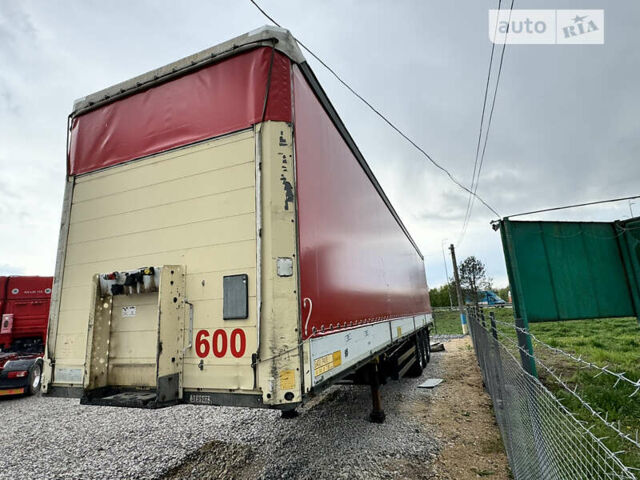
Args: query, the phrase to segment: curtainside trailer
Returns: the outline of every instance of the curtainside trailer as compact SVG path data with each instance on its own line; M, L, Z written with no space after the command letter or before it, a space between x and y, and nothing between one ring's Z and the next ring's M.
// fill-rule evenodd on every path
M46 337L53 277L25 276L0 277L0 396L27 394L34 394L40 391L44 348Z
M81 397L83 403L154 408L179 403L265 407L291 411L312 393L335 382L371 383L378 407L378 384L387 378L419 373L428 359L431 312L422 255L370 169L289 32L281 28L265 27L76 101L68 123L67 177L44 370L44 388L48 394ZM382 419L381 408L374 409L374 419Z

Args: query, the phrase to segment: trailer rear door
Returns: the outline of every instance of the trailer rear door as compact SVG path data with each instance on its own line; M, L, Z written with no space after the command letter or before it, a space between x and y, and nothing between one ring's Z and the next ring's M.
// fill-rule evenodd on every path
M252 358L257 346L256 285L255 144L253 130L233 134L77 177L73 195L55 349L56 354L52 385L81 384L89 344L87 319L91 316L96 295L94 275L128 271L151 266L176 265L184 269L184 294L175 302L185 310L184 318L174 326L158 324L160 309L158 294L114 295L110 301L108 386L151 387L158 372L158 335L180 335L182 358L182 386L186 389L249 391L254 389ZM167 332L179 324L182 332ZM232 313L225 316L225 308Z

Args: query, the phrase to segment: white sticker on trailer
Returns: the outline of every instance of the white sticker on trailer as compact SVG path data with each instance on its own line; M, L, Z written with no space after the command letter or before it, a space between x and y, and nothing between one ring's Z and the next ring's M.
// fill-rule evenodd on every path
M125 306L123 307L122 308L122 317L124 318L135 317L136 315L136 306Z

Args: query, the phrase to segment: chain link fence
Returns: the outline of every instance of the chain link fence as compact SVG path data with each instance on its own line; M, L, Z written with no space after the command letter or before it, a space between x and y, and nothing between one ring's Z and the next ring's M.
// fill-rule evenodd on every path
M636 479L635 470L623 464L618 457L616 452L612 452L601 440L592 433L590 426L577 419L532 372L527 362L535 357L527 349L518 346L527 344L521 340L514 342L516 349L498 329L492 313L488 319L481 310L470 308L467 315L474 347L482 373L484 384L492 399L496 418L500 429L512 472L516 480L566 479L571 480L612 479ZM513 325L513 338L524 334ZM544 367L536 358L536 365Z

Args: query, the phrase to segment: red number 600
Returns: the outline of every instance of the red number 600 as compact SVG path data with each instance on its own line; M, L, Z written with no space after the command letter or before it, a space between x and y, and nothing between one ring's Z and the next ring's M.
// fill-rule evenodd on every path
M209 341L210 333L206 330L201 330L197 332L195 340L195 349L198 357L203 358L208 356L211 350L216 358L223 358L229 349L232 356L236 358L242 357L246 350L246 335L244 331L238 328L233 330L228 337L225 329L219 329L215 330Z

